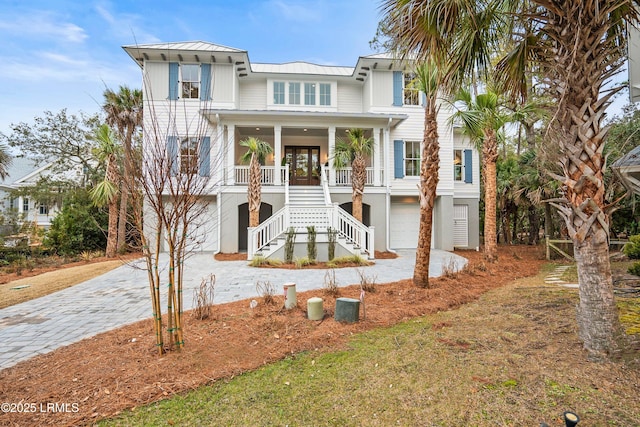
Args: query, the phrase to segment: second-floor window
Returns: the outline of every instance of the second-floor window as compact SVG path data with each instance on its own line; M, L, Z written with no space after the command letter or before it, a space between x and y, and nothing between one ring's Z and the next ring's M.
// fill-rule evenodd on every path
M285 104L285 83L283 82L274 82L274 104Z
M455 151L454 149L454 181L462 181L463 179L463 157L462 150L460 150L456 149Z
M290 82L289 85L289 104L292 105L298 105L301 103L300 98L300 94L301 96L300 90L301 86L299 82Z
M403 88L404 101L404 105L420 105L420 94L419 90L415 86L414 81L416 77L415 73L409 72L404 73L404 84Z
M198 144L199 138L193 137L185 138L181 139L180 152L180 169L181 173L186 174L193 174L197 173L198 169Z
M331 85L326 83L320 83L319 88L320 92L319 97L320 95L320 105L325 106L330 106L331 104Z
M306 83L304 84L305 92L305 100L304 104L307 105L316 105L316 84L314 83Z
M49 213L49 206L43 203L40 203L39 206L39 214L42 215L48 215Z
M419 141L405 141L405 154L404 159L405 171L405 176L420 176L420 159L421 149Z
M332 104L332 87L331 83L305 82L279 81L272 81L273 97L273 105L294 105L317 106L323 106L330 107Z
M198 99L200 96L200 78L199 74L200 70L200 66L196 64L182 64L181 66L182 98L193 99Z

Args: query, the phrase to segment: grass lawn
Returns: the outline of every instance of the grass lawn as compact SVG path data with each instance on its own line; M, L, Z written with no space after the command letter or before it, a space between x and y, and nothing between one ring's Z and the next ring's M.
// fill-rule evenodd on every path
M477 301L455 310L419 317L395 326L353 335L346 350L333 352L312 351L295 355L257 370L121 414L120 418L102 421L101 426L241 426L268 425L311 426L454 426L536 426L543 421L552 426L564 426L560 416L569 409L579 414L583 426L640 426L640 363L636 347L615 363L597 364L588 362L577 337L575 319L577 290L544 285L544 276L551 270L545 267L540 275L519 280L503 288L488 292ZM640 300L627 298L622 301L627 313L640 308ZM624 319L627 327L637 316Z

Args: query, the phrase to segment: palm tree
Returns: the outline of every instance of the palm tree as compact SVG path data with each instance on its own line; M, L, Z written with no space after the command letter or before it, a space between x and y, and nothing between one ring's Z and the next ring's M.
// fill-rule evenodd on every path
M4 179L9 176L8 169L12 163L12 157L7 147L0 145L0 179Z
M118 204L118 184L120 176L118 169L118 161L117 157L120 150L115 141L115 136L112 130L107 124L102 124L96 131L95 138L99 144L96 155L100 162L106 162L104 179L100 182L91 190L90 194L94 205L101 207L108 204L108 220L107 243L105 254L108 258L115 256L117 250Z
M109 125L116 129L120 138L124 143L124 174L120 192L121 196L118 229L118 250L124 250L126 243L126 231L128 199L128 193L134 189L134 172L136 168L134 164L133 145L133 138L136 130L142 126L143 115L142 104L143 106L142 91L138 89L131 89L126 86L120 86L118 93L106 88L104 94L105 102L102 107L106 113L106 120Z
M431 57L415 69L416 78L413 83L419 90L425 94L425 112L421 159L421 166L419 190L420 200L420 222L413 281L417 287L429 287L429 269L433 219L433 208L437 196L436 192L439 179L439 153L440 152L437 117L439 109L437 102L438 91L443 78L440 68Z
M387 0L386 4L412 11L411 18L398 23L406 28L404 40L415 40L412 51L421 57L429 56L429 44L421 42L428 27L422 23L438 18L441 27L449 30L453 46L449 70L452 75L473 75L490 67L489 53L498 41L513 48L498 64L498 78L511 93L525 98L527 91L527 71L534 62L548 93L555 104L546 139L559 148L558 162L563 173L553 175L563 187L563 197L554 201L567 226L574 248L578 269L580 303L577 314L579 334L591 358L601 360L620 348L618 340L622 335L613 293L613 287L609 256L609 215L615 207L606 197L604 177L606 159L603 154L607 129L602 123L612 98L622 87L603 91L604 85L621 70L627 55L626 25L638 25L638 0L590 0L580 1L534 0L523 2L516 0Z
M360 128L352 128L347 131L347 140L340 140L336 143L334 151L334 167L337 169L347 167L350 163L351 167L352 197L352 216L361 222L363 218L362 209L362 200L366 179L366 157L370 156L373 152L373 138L365 138L365 131Z
M461 89L454 100L462 103L462 108L457 110L451 118L461 122L463 131L482 153L482 164L483 172L485 212L484 227L484 256L490 262L495 262L497 258L497 221L496 217L497 183L497 172L496 165L498 158L498 133L507 121L507 116L501 111L498 95L490 91L484 94L480 94L473 100L469 91Z
M240 145L247 148L247 152L241 157L241 162L250 164L249 171L248 199L249 211L249 227L255 227L259 225L259 216L261 201L261 166L265 161L267 155L273 152L273 148L268 143L254 137L250 137L240 142Z

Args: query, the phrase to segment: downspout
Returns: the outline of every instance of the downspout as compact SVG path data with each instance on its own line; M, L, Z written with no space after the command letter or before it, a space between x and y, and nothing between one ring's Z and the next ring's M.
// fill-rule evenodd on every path
M221 198L222 190L222 185L224 181L224 167L226 167L224 160L224 156L221 156L223 159L222 177L218 179L218 183L216 183L216 191L217 219L217 248L214 253L214 255L221 252L221 235L222 219ZM220 118L218 113L216 113L216 121L219 127L220 125ZM224 138L224 127L222 134L222 138L218 138L219 141ZM224 146L219 142L220 147ZM218 136L220 133L218 130Z
M385 129L385 136L387 140L386 148L387 152L385 156L385 164L384 168L385 172L385 198L386 224L385 241L386 251L393 253L397 252L390 248L390 182L389 149L388 147L390 143L390 127L392 122L392 118L388 118L388 123Z

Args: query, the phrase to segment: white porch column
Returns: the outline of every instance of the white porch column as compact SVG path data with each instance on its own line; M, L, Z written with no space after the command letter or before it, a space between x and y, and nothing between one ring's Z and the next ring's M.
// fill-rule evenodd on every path
M381 164L381 157L380 130L382 129L375 127L377 128L373 128L373 161L374 179L373 186L381 186L382 183L380 178Z
M227 165L227 180L226 185L235 185L235 125L226 125L226 131Z
M282 132L282 125L275 125L274 128L274 167L275 174L274 181L274 185L278 186L282 185L281 172L282 150L281 136Z
M391 163L390 165L391 153L390 131L389 127L385 127L383 131L383 149L385 150L384 157L384 185L389 186L391 182L391 176L393 175L392 168Z
M211 186L224 185L224 171L225 165L224 160L218 160L220 159L224 159L224 146L225 142L224 137L224 127L219 122L213 126L213 133L210 158L211 160L210 168Z
M335 150L335 143L336 127L331 125L328 129L328 147L329 153L328 151L329 173L329 186L336 186L336 172L334 166L333 154Z

